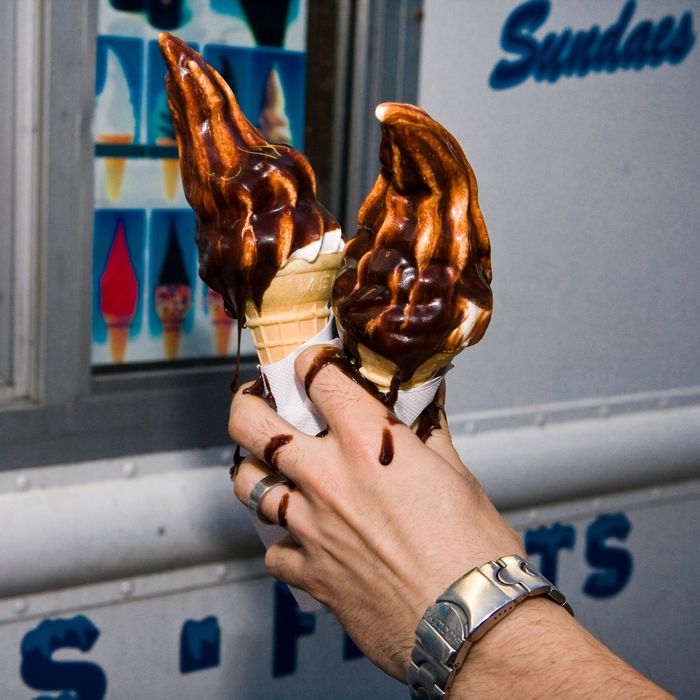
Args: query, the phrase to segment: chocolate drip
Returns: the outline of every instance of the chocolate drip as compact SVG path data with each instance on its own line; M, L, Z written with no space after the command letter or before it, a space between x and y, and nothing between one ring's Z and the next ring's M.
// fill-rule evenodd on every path
M266 377L259 371L258 375L253 384L249 387L243 390L243 394L256 396L265 400L268 405L271 408L276 411L277 409L275 400Z
M403 424L402 423L397 417L394 413L388 411L385 417L387 421L390 426Z
M435 429L441 428L440 420L440 416L444 409L434 397L433 399L420 414L417 420L416 431L416 435L425 443Z
M293 439L292 435L281 435L276 435L271 438L265 448L264 453L264 459L267 464L277 472L277 467L275 463L275 454L281 447L289 443Z
M335 346L325 346L317 352L305 376L305 393L309 396L310 387L319 371L330 364L334 365L349 378L358 384L375 398L390 408L394 406L398 392L399 381L392 382L392 386L387 394L379 391L376 386L361 374L354 360L343 350Z
M397 364L400 383L409 381L417 368L440 352L454 353L478 341L486 330L492 309L490 243L477 198L477 184L472 169L454 137L418 107L387 102L377 108L383 135L380 151L381 172L359 211L357 236L346 245L344 259L333 288L333 306L342 337L353 357L359 361L358 344Z
M286 528L287 526L287 513L289 502L289 493L285 492L282 496L279 503L278 508L278 522L281 527Z
M163 32L158 39L168 69L165 84L176 133L184 191L188 201L196 213L200 276L207 285L223 296L228 314L239 320L239 328L245 324L245 306L250 301L260 310L263 295L278 271L295 251L321 239L325 232L339 228L337 221L317 200L315 176L306 157L290 146L268 143L244 116L231 89L219 74L193 49L176 37Z
M379 460L380 464L385 466L391 463L393 459L394 453L393 437L390 428L384 428L382 434L381 449L380 447Z
M240 445L237 445L234 452L233 459L233 463L229 470L229 477L233 482L237 474L239 468L245 457L242 453Z

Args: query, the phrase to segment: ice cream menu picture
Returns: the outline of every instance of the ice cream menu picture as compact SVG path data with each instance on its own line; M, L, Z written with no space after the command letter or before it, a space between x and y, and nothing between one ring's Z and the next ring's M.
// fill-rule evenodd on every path
M306 0L280 0L265 3L248 0L99 0L96 57L95 113L93 121L95 202L93 230L93 260L92 363L95 371L157 363L231 357L235 352L235 322L224 311L223 299L198 278L194 215L183 193L174 128L163 82L167 70L156 41L161 31L174 32L197 51L214 67L232 88L245 115L267 140L303 148L305 73ZM253 344L244 333L242 354L253 353Z

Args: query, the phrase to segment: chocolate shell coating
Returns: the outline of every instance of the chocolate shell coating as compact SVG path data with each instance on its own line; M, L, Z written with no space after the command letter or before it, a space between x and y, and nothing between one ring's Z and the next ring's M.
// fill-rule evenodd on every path
M176 37L163 32L158 39L168 70L165 81L169 105L174 121L185 195L196 214L200 277L224 298L227 312L244 322L245 303L251 299L259 309L263 295L275 275L294 251L321 239L325 232L339 228L335 219L316 199L315 177L307 158L293 147L267 142L244 116L231 89L219 74L193 49Z
M358 212L358 234L346 245L343 262L333 288L333 308L347 349L359 363L358 343L398 365L398 380L408 382L418 367L440 352L455 352L478 341L486 330L492 311L490 243L478 201L475 175L455 138L423 110L407 104L385 103L376 108L383 135L380 150L381 172Z

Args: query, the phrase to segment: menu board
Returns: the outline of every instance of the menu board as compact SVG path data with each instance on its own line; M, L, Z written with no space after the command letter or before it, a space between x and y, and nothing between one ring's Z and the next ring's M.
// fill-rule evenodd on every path
M195 48L228 82L246 116L268 139L303 149L307 0L99 0L96 57L96 101L93 127L95 199L93 231L92 362L95 371L146 366L164 362L183 364L229 357L235 351L236 323L224 313L222 298L198 279L194 215L186 202L181 183L175 135L164 86L166 68L156 40L161 31L170 31ZM252 342L243 334L242 353L253 353Z

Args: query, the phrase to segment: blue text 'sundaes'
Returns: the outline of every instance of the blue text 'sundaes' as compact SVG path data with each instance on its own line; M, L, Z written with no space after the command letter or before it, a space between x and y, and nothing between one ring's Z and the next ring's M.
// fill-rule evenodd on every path
M560 77L585 76L591 72L614 72L620 70L640 70L646 67L657 67L664 63L678 64L686 58L695 43L692 12L687 11L679 18L668 15L657 21L635 18L636 2L631 0L625 3L617 20L605 29L597 25L584 30L565 29L559 33L551 32L539 40L535 35L547 21L551 6L549 0L531 0L514 9L504 23L501 38L501 48L512 57L501 59L493 69L489 81L492 88L498 90L514 87L531 77L537 81L556 82Z

